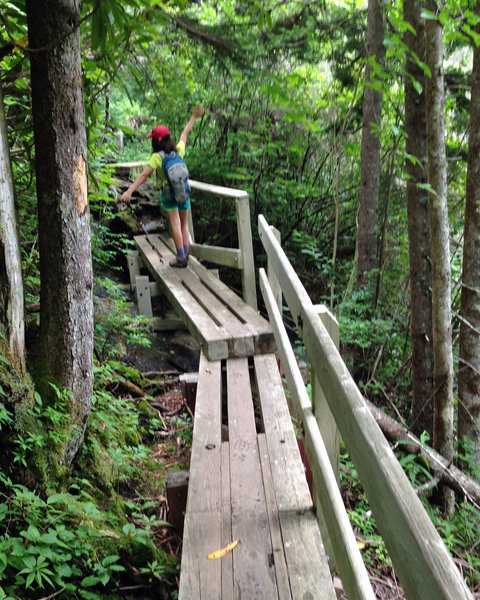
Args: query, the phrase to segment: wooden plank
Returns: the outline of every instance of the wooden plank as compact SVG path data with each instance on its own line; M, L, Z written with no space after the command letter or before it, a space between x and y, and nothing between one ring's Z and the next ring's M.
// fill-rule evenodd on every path
M272 263L269 257L267 260L267 273L269 282L279 310L281 313L282 307L282 290L277 278ZM271 230L276 240L281 244L281 234L279 230L271 226Z
M260 238L267 253L268 259L275 273L284 295L293 318L297 325L303 304L312 305L311 301L299 278L294 269L286 257L281 247L274 234L263 215L259 215L258 220L258 229Z
M229 448L229 442L223 442L221 449L221 491L222 511L221 515L222 521L222 542L221 546L224 547L233 541L231 515L230 481ZM229 553L222 558L222 569L221 573L222 581L222 600L235 600L233 592L234 588L233 575L233 554Z
M277 504L280 511L289 510L310 510L313 505L305 475L304 469L290 415L275 355L269 354L254 357L256 383L259 395L264 427L270 460Z
M230 457L230 480L232 516L232 537L241 540L233 554L234 583L236 592L241 598L262 599L272 599L277 598L275 575L271 558L272 552L263 481L257 439L253 403L250 386L250 378L247 359L227 359L227 393Z
M221 560L208 560L208 553L221 548L221 525L220 512L203 512L200 519L198 514L187 512L185 519L182 552L179 593L179 600L223 600L221 585Z
M149 240L155 247L155 251L143 236L136 236L135 240L145 262L163 289L167 297L184 321L189 331L211 360L216 360L233 356L246 356L265 351L274 351L274 337L268 322L194 259L189 260L189 269L174 270L167 267L169 261L173 256L167 244L173 243L162 236L150 235ZM162 256L162 264L156 251Z
M279 513L276 500L270 462L265 434L258 434L258 441L260 458L264 484L269 525L272 547L272 559L275 570L278 593L279 600L291 600L292 596L291 593L287 566L284 551L281 529L280 528Z
M150 289L150 285L148 276L138 275L135 280L136 299L139 313L147 318L152 319L153 315L151 300Z
M232 311L228 303L224 301L222 295L213 292L206 286L197 273L186 268L174 273L181 281L183 286L210 317L214 323L225 331L228 344L228 357L245 357L255 353L255 335L249 326L241 316ZM220 282L220 288L224 291L229 289L216 278L216 282ZM166 244L162 237L159 248L164 249L161 244ZM154 237L154 245L158 243Z
M339 431L320 382L314 370L312 368L312 408L314 413L323 439L338 483L340 483L340 475L339 471L340 459L340 452ZM324 305L315 305L315 309L319 315L321 320L335 345L338 350L340 346L339 329L338 321Z
M330 542L334 549L335 559L340 572L346 593L351 600L374 600L375 596L349 521L330 461L314 415L311 408L311 404L295 357L273 293L269 286L265 271L260 269L260 284L275 335L290 394L294 402L296 414L304 432L304 442L310 466L312 470L321 506L317 506L318 518L327 529ZM324 529L322 533L325 539Z
M200 358L192 444L189 489L187 503L187 513L212 512L221 512L221 492L220 488L221 474L221 404L222 400L221 379L221 365L220 361L210 362L202 353Z
M135 280L137 275L140 275L141 262L138 251L130 251L127 255L127 261L129 273L130 283L130 289L133 291L135 288Z
M256 434L256 428L253 403L250 385L250 378L247 359L227 359L227 386L228 420L230 451L231 488L232 504L232 512L256 511L265 512L265 501Z
M302 600L308 598L318 600L335 600L336 596L317 522L313 512L286 511L288 512L280 512L280 520L292 595L295 600Z
M276 600L278 596L274 567L272 557L272 550L267 512L256 510L252 512L238 512L232 515L232 535L234 539L238 539L239 543L233 551L234 598L254 600Z
M198 259L214 263L218 265L239 269L243 268L243 258L239 249L207 245L208 244L192 244L190 247L190 253Z
M246 327L251 331L254 340L255 354L275 352L275 342L271 327L267 320L265 319L249 305L244 302L235 292L226 286L208 270L195 260L189 262L190 267L200 278L203 284L215 295L221 298L224 303L229 306L229 310L239 319L244 322Z
M222 300L239 319L246 324L254 324L261 332L263 327L264 331L271 331L267 321L262 317L257 312L232 290L223 283L214 275L210 269L206 269L201 263L196 260L191 258L189 261L189 268L196 273L205 286ZM173 240L162 233L159 237L168 248L173 249Z
M229 309L218 297L210 292L202 283L197 275L188 269L184 269L181 273L182 284L216 324L227 332L228 336L227 340L229 352L229 357L243 357L253 355L255 351L254 344L254 337L248 327L233 313Z

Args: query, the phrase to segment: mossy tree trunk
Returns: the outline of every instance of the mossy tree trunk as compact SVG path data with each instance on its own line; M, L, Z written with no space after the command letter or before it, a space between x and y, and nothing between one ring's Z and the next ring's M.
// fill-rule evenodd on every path
M27 0L26 5L31 60L32 104L36 158L41 289L40 344L42 367L47 380L71 394L70 428L62 462L71 464L82 445L85 430L90 412L93 383L93 331L92 270L89 210L87 188L86 138L80 53L79 0Z

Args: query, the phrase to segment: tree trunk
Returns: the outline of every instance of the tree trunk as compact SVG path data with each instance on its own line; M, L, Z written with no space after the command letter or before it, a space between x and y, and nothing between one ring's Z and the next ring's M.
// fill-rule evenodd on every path
M87 190L86 140L80 53L80 35L78 27L80 0L26 0L29 40L31 51L32 101L36 155L41 290L40 345L46 378L71 393L71 426L64 459L67 465L71 464L81 446L90 411L93 382L93 330L92 267L90 233L90 219Z
M363 102L363 122L361 148L361 177L359 197L357 244L358 251L357 274L357 288L365 287L367 283L367 274L377 266L377 250L378 242L377 238L380 170L380 134L382 103L382 93L372 88L372 81L373 69L368 59L375 59L378 64L383 66L385 53L383 44L385 27L383 10L384 6L384 0L368 0L368 15L366 41L366 53L365 82Z
M25 374L24 299L23 276L22 272L21 257L14 192L13 175L7 136L7 129L4 110L2 87L0 80L0 330L4 336L7 343L8 359L13 368L22 376Z
M431 293L432 281L430 251L430 232L428 208L428 194L424 187L427 182L427 140L425 94L425 75L413 57L413 52L421 61L425 62L425 23L421 16L421 7L416 0L404 0L404 20L414 28L416 35L407 29L404 40L412 54L407 54L405 85L405 102L406 158L407 186L406 191L410 268L410 288L412 363L412 415L411 430L419 436L424 430L433 436L433 361L432 330L432 303ZM415 89L412 79L423 88L420 93Z
M432 277L432 302L434 365L434 448L448 460L453 460L453 368L451 314L451 284L447 195L444 107L444 80L443 75L442 28L439 20L426 20L426 62L431 72L431 78L427 79L426 92L427 121L428 163L429 182L434 191L430 193L429 206L431 237ZM427 0L426 8L436 14L442 8L433 0ZM453 510L453 498L450 494L446 504L447 512Z
M460 340L460 362L458 378L459 388L458 423L458 435L460 439L465 437L473 443L473 456L476 463L480 465L480 284L480 47L476 47L474 51L471 90L469 137L469 147L467 169L465 217L462 277ZM475 10L480 16L480 6L478 2ZM477 26L477 33L480 33L480 26Z

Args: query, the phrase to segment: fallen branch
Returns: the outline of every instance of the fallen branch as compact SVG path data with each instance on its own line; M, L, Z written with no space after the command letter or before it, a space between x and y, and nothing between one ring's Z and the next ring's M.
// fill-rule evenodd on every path
M466 499L480 511L480 485L465 474L462 470L451 464L443 457L434 450L422 444L419 439L409 432L396 421L367 400L367 403L377 423L386 437L389 441L399 443L399 448L407 453L417 455L423 458L427 463L434 476L457 493Z

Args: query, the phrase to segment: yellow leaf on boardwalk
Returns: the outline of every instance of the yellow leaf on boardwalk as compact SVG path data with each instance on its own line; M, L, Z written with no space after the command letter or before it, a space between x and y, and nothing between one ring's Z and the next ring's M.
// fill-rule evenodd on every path
M213 552L208 555L208 559L213 560L211 559L216 559L220 558L225 555L236 547L239 542L239 540L235 540L223 548Z

